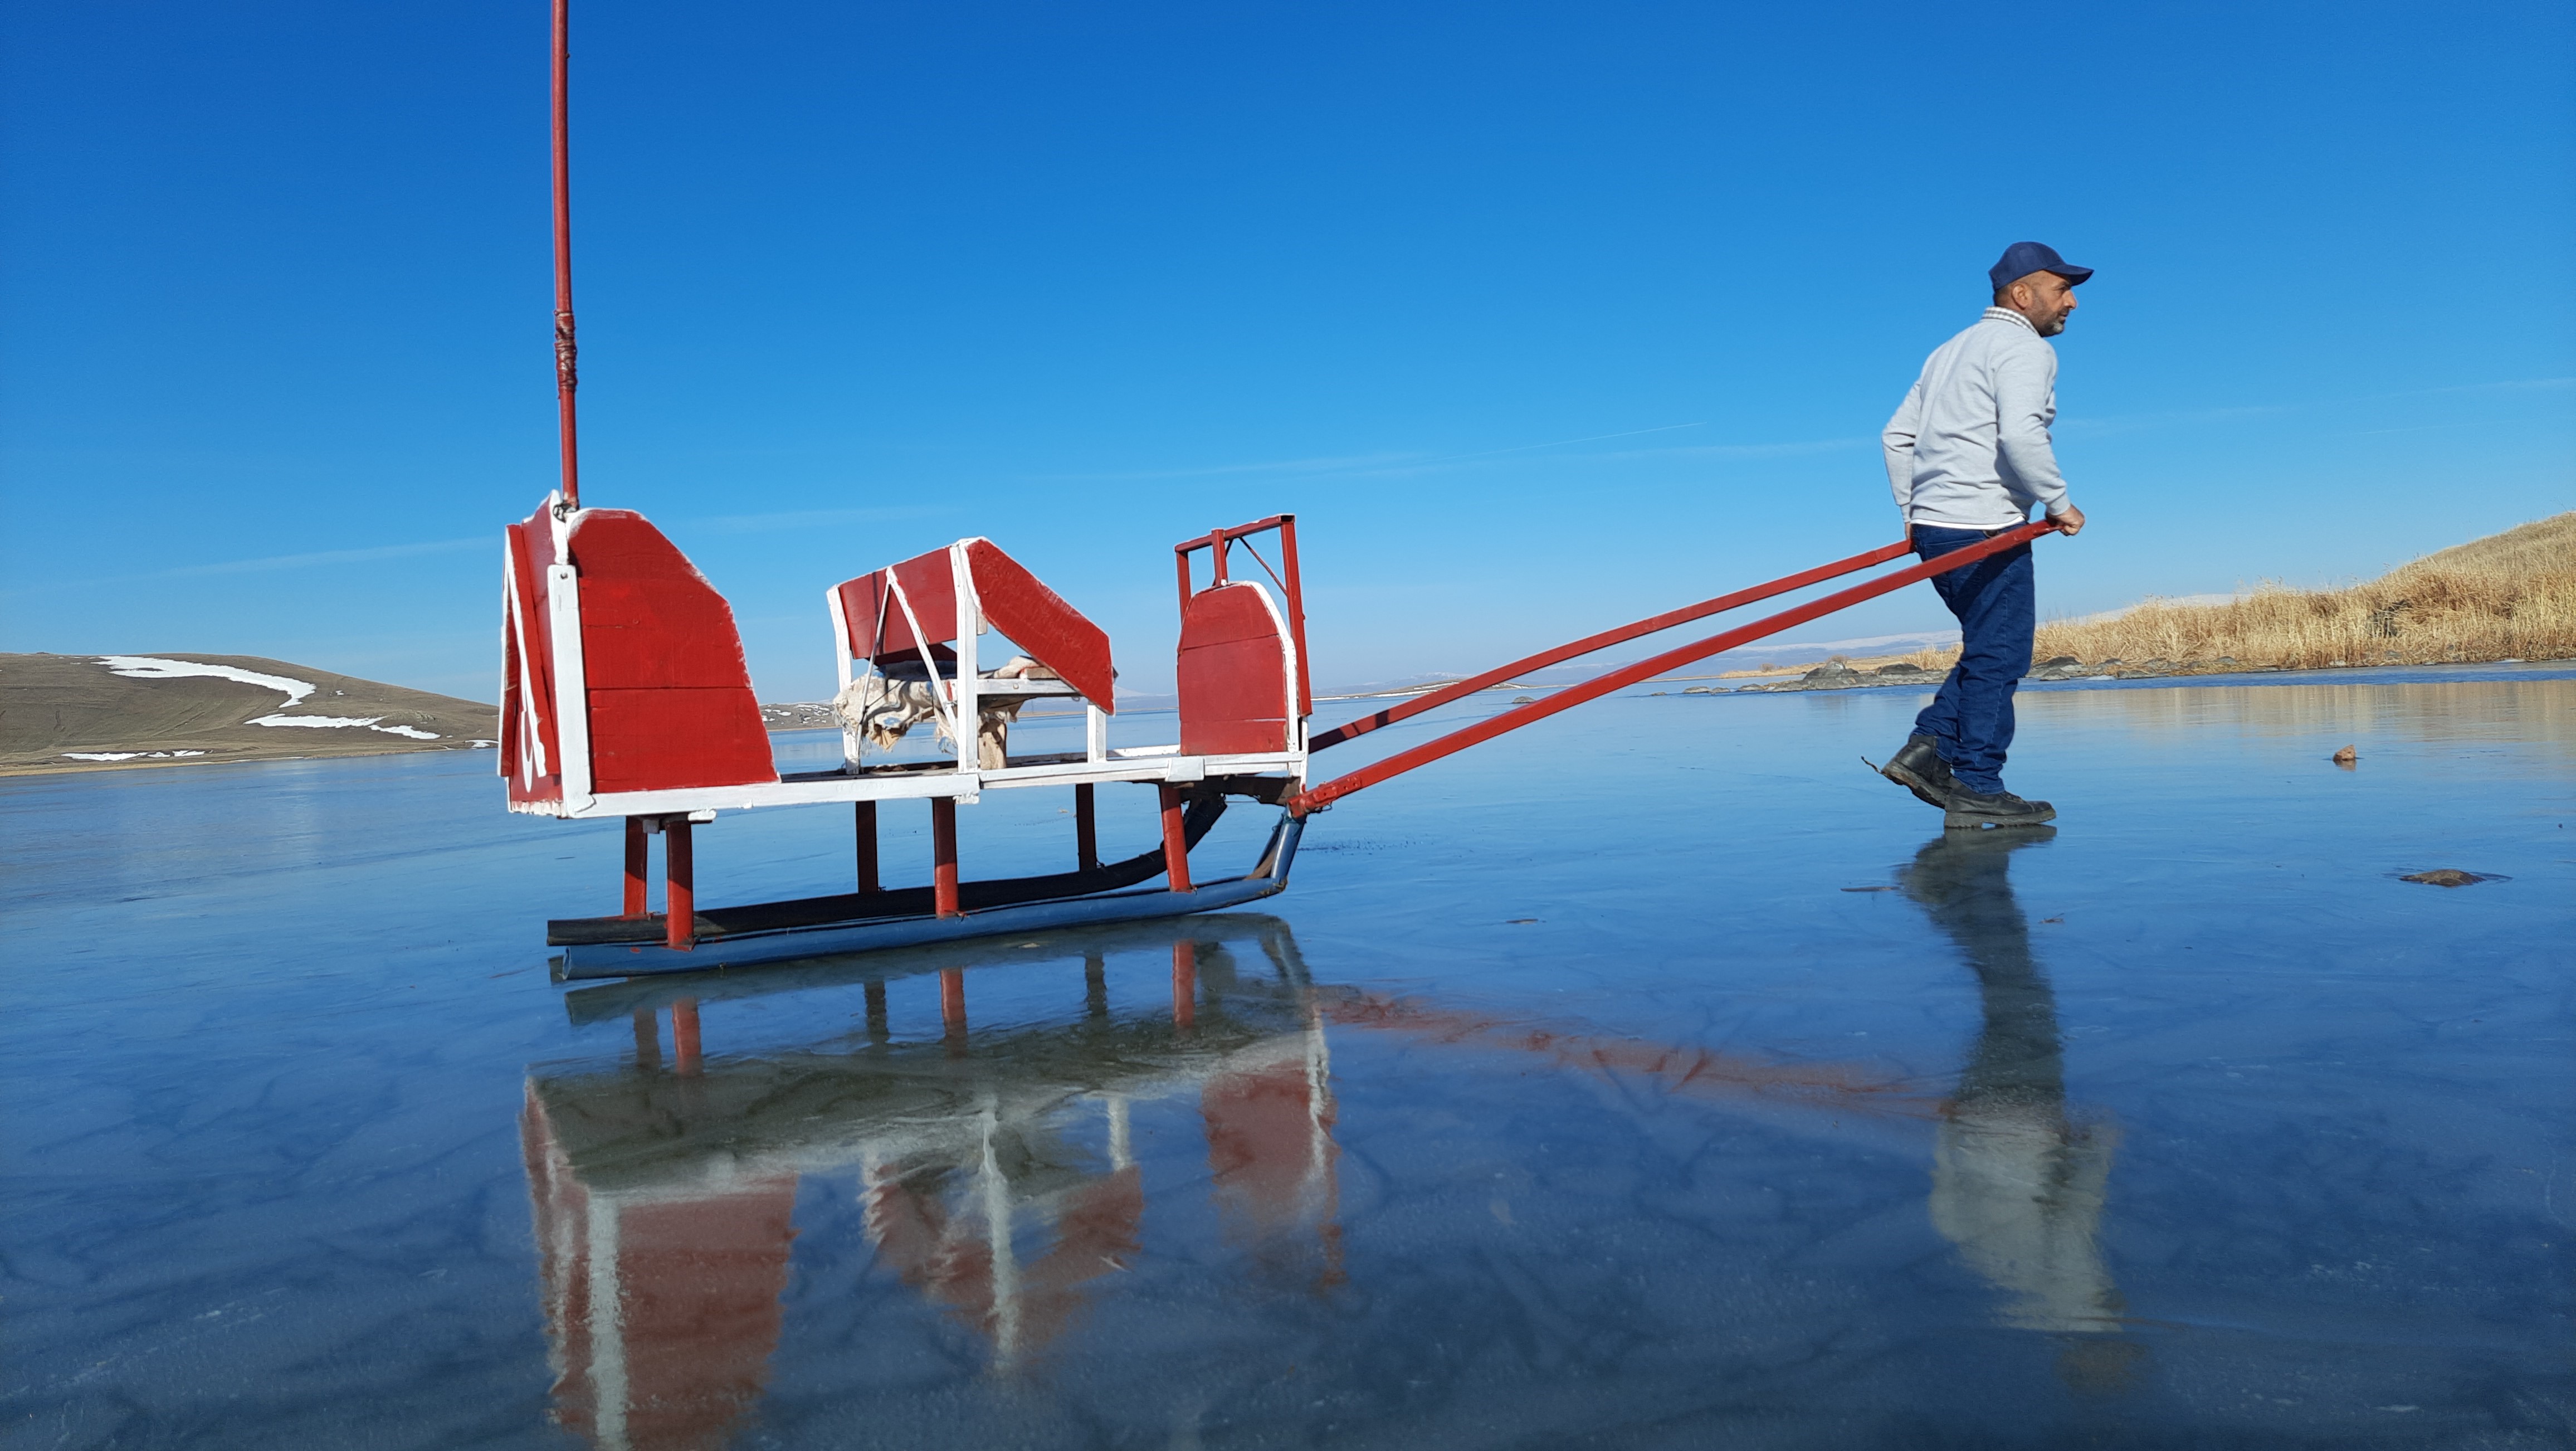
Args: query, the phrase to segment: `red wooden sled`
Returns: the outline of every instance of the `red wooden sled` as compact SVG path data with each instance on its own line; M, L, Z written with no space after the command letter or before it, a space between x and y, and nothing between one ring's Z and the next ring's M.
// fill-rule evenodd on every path
M1537 669L1904 557L1903 541L1545 650L1315 735L1295 518L1286 514L1220 530L1178 544L1177 741L1111 749L1115 670L1109 636L989 539L969 538L845 581L825 591L845 698L856 684L936 720L957 749L953 760L873 763L851 729L838 768L778 773L729 605L666 537L639 514L580 503L568 197L566 0L555 0L554 176L561 485L533 515L506 528L500 768L513 812L627 822L621 913L549 924L562 978L632 977L1216 910L1284 891L1306 818L1346 795L1584 702L2034 539L2056 527L2039 521L1567 687L1317 785L1308 785L1308 756ZM701 911L693 899L693 828L730 809L847 803L854 816L854 889L848 893ZM954 812L987 789L1070 787L1078 830L1075 866L1061 873L980 883L960 880ZM1087 722L1083 751L1015 756L984 727L988 704L1035 696L1081 703ZM1233 797L1284 807L1253 867L1239 876L1194 880L1189 855ZM933 827L932 885L891 891L879 881L878 803L926 799ZM1100 860L1093 809L1097 786L1148 784L1160 793L1161 842L1119 861ZM652 835L665 838L665 911L648 912L647 856ZM982 656L990 633L1008 639L1027 663L995 671ZM1268 580L1234 574L1238 546ZM1275 566L1254 541L1275 534ZM1209 556L1204 585L1192 562Z

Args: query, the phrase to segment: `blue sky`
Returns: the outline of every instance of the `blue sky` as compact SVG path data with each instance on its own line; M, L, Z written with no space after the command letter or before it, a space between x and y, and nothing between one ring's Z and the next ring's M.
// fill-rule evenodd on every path
M643 510L733 599L765 697L827 692L826 584L970 533L992 536L1112 631L1129 685L1169 679L1171 542L1215 524L1294 509L1305 532L1319 682L1466 668L1895 537L1874 437L1928 350L1976 316L1994 255L2029 236L2099 270L2061 347L2060 456L2093 529L2042 545L2043 611L2065 615L2269 578L2328 583L2576 503L2576 14L2563 4L2080 7L2069 16L1967 6L777 4L749 9L642 2L576 9L576 213L587 502ZM495 671L499 532L553 481L543 3L97 3L11 7L0 51L0 568L0 649L257 653L488 700ZM1927 587L1846 616L1846 636L1946 624Z

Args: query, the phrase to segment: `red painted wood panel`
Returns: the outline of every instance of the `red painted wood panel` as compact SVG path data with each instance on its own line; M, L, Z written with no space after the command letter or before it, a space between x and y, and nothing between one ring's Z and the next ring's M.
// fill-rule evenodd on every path
M583 653L594 790L602 793L775 781L775 768L730 607L676 548L642 517L629 511L589 510L577 516L569 547L581 584Z
M516 607L505 592L501 767L511 800L519 801L557 801L561 799L560 752L545 570L553 561L553 540L547 508L542 505L528 521L505 527L505 561L516 591ZM545 770L531 781L521 781L531 738L540 744ZM521 641L525 641L527 689L522 688Z
M948 549L942 548L847 582L839 587L849 635L848 647L854 658L880 658L915 653L916 644L901 603L893 600L884 579L891 572L903 587L903 596L933 645L954 641L958 633L952 568ZM883 631L878 634L881 606Z
M1195 755L1265 752L1285 750L1290 739L1289 700L1293 689L1289 651L1279 617L1259 584L1239 580L1193 594L1185 608L1176 668L1182 753Z
M1054 671L1105 713L1114 713L1114 671L1109 636L988 539L970 540L968 550L973 586L987 621L1027 654Z

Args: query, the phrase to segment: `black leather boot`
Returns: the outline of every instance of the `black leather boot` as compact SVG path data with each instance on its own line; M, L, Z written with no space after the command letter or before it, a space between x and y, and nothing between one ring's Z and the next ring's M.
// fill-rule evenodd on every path
M2041 825L2054 819L2055 813L2050 803L2025 800L2006 790L1984 795L1958 785L1951 793L1945 808L1945 829L1972 829L1984 827L2024 827Z
M1945 809L1957 787L1949 767L1939 756L1933 738L1916 734L1881 770L1881 775L1905 787L1926 804Z

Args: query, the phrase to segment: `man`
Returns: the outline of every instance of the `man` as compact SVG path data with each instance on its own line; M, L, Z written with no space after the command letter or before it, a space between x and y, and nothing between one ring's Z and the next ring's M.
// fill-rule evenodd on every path
M2051 449L2056 355L2045 339L2060 333L2077 305L2073 289L2092 275L2039 242L2016 242L1989 272L1994 301L1977 323L1936 349L1882 435L1889 478L1916 554L1928 561L2022 524L2035 504L2069 537L2083 528L2084 514L2070 503ZM1963 631L1961 657L1883 774L1945 812L1945 827L2032 826L2054 819L2049 803L2024 800L2005 789L2000 773L2014 732L2014 690L2030 666L2035 618L2031 550L2026 544L1932 579Z

